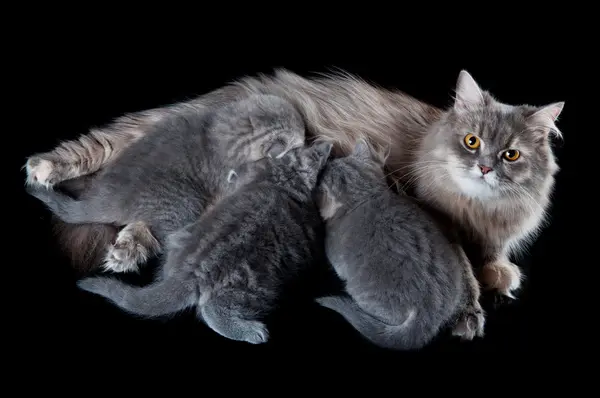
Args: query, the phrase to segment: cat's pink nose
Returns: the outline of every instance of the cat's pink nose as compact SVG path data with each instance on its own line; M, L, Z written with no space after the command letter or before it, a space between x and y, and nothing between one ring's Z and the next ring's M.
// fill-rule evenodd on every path
M487 166L479 165L479 167L483 175L484 175L492 171L492 168Z

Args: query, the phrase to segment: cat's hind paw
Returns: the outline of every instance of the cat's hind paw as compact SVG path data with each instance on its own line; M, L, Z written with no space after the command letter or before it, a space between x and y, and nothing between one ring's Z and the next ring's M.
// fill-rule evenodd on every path
M459 316L455 325L452 330L452 335L459 337L464 340L472 340L476 337L484 337L485 316L484 312L480 305L474 305L476 306L471 306L464 310Z

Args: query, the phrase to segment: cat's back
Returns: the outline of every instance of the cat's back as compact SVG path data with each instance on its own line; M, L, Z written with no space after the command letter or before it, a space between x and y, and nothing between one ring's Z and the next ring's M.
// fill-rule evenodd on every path
M436 221L411 198L391 192L387 192L364 203L341 220L336 229L338 237L331 238L332 242L339 241L337 250L338 256L357 268L356 272L361 272L372 277L379 271L383 283L395 284L399 280L405 280L408 275L417 280L435 280L439 285L448 284L457 279L460 268L459 258L449 239ZM368 266L364 266L364 257L369 259Z
M238 216L245 215L246 223L246 228L258 231L269 231L278 233L281 237L293 234L315 227L320 221L319 214L314 202L303 197L299 198L295 196L283 187L270 182L251 185L231 198L230 208L235 208L234 213L224 214L233 221ZM257 234L254 239L262 239L263 235ZM295 241L288 241L288 246L295 245Z
M113 164L108 166L101 177L102 180L110 180L125 182L155 183L162 178L167 178L171 176L194 175L196 170L206 168L205 163L211 159L210 141L207 132L210 128L211 114L207 111L202 112L197 110L194 112L190 111L180 111L178 117L168 118L155 126L144 136L123 151Z
M292 267L303 261L309 260L313 254L313 246L317 239L318 228L321 224L319 213L312 202L291 199L283 189L271 184L257 184L238 191L225 197L206 215L194 234L203 238L197 240L197 249L204 259L204 267L224 270L229 264L237 268L241 262L253 269L269 272L284 266Z

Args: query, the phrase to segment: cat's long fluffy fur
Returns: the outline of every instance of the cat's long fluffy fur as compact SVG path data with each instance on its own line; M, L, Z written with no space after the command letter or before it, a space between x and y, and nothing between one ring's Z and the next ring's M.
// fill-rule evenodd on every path
M104 129L99 129L76 140L63 143L53 151L31 157L26 164L28 182L49 185L75 176L92 172L114 160L124 148L144 135L149 127L167 118L175 117L172 110L181 107L193 107L199 111L253 93L272 93L288 99L304 117L309 135L332 140L335 154L347 155L358 138L364 138L389 150L386 164L390 175L401 182L414 184L419 196L450 216L470 233L482 248L485 265L482 277L489 286L509 295L520 286L520 270L508 260L509 255L534 236L544 220L554 182L554 175L558 169L549 144L548 134L559 132L554 122L562 110L563 102L540 107L507 105L498 102L488 93L480 89L468 73L461 72L457 84L457 94L454 106L444 110L428 105L399 91L390 91L374 86L348 74L341 74L314 79L308 79L285 70L278 70L273 74L248 77L188 102L141 112L123 117ZM523 184L492 192L481 184L494 183L497 172L512 167L516 170ZM509 166L500 155L520 137L525 148L520 159ZM468 168L473 174L479 170L478 161L484 158L499 166L480 183L475 174L464 176ZM462 145L468 132L478 136L483 144L472 151L470 158L455 146ZM448 154L441 145L448 145L452 153ZM505 181L510 181L511 173L505 173ZM454 137L452 142L443 142L447 137ZM489 150L494 150L495 157L490 157Z

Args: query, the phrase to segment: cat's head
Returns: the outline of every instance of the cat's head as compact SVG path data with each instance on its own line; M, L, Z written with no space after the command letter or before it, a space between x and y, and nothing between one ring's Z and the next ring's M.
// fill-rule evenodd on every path
M550 144L549 135L561 135L554 122L563 110L564 102L559 102L539 107L527 105L510 106L495 100L488 92L484 91L466 71L461 71L458 79L454 104L432 128L419 149L413 172L418 190L423 197L449 192L473 199L485 200L502 198L535 197L546 194L558 169Z
M318 142L308 146L297 147L287 151L283 155L276 157L269 157L246 163L232 171L228 175L228 182L233 183L239 186L249 183L256 183L267 180L271 183L275 183L283 187L294 185L300 185L297 189L312 191L316 185L319 174L327 162L332 149L332 144L329 142Z
M347 156L331 160L323 170L316 193L316 200L322 216L326 220L332 217L342 206L351 206L363 200L367 197L387 189L384 170L385 158L384 153L363 139L359 139L356 143L352 152Z
M250 160L254 161L264 157L277 158L282 156L290 150L304 146L305 142L305 125L302 117L298 111L290 104L282 99L274 96L264 95L255 97L259 107L267 109L260 112L253 112L248 116L252 127L251 131L252 139L248 141L251 148Z

